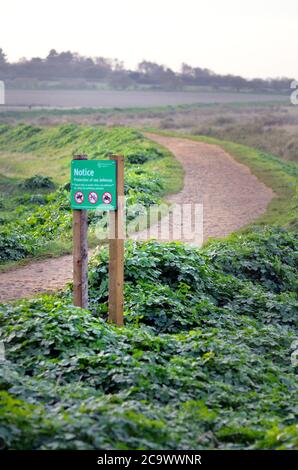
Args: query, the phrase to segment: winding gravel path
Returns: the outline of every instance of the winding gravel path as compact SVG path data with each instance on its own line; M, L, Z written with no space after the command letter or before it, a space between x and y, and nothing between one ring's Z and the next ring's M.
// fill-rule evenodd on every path
M176 218L171 214L159 223L151 227L150 234L160 240L179 239L197 245L210 237L218 238L223 237L258 218L266 209L273 196L273 191L252 175L247 167L237 162L228 154L218 146L193 141L185 139L146 134L150 138L154 140L170 150L182 164L185 172L184 187L182 191L174 195L169 196L168 200L175 208ZM25 266L0 274L0 300L4 301L33 296L40 292L52 292L63 287L72 277L72 256L68 255L59 258L33 262ZM182 204L186 207L197 207L197 215L203 214L203 221L197 217L197 223L192 225L193 233L189 234L182 225L183 219L183 212L178 216ZM145 239L148 235L147 231L134 235L134 238Z

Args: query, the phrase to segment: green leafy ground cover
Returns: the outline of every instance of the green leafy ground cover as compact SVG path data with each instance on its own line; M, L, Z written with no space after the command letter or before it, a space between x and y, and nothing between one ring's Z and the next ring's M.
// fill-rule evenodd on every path
M21 124L16 126L4 125L0 126L0 204L1 211L0 228L0 263L41 255L56 255L71 250L71 231L72 219L69 204L69 189L67 185L69 179L70 163L73 153L85 153L92 159L107 158L111 153L124 153L126 170L125 179L126 204L130 209L128 220L138 217L142 212L139 206L147 207L161 202L163 196L168 193L179 190L182 184L182 171L178 162L166 151L144 137L137 131L125 128L86 127L71 124L47 128ZM101 216L90 212L89 216L91 245L95 243L94 228Z
M197 250L178 243L160 244L154 241L141 244L129 242L126 252L125 276L126 282L125 295L126 327L117 328L105 322L107 307L107 254L104 248L91 264L90 275L91 304L89 312L71 306L70 290L59 296L44 297L1 307L0 321L7 360L2 364L0 383L0 435L9 448L28 449L87 449L98 448L135 449L294 448L298 445L297 420L298 407L297 378L294 357L297 344L297 235L280 229L264 229L247 235L239 235L230 240L212 244L204 250Z

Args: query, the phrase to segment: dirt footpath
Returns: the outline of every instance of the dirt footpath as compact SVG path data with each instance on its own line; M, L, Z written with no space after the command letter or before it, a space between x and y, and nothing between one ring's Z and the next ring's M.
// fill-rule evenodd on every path
M157 142L171 151L181 163L185 171L184 186L182 191L167 198L172 205L203 205L203 241L211 237L216 238L223 237L257 219L266 209L274 194L272 190L259 181L246 166L237 162L219 146L184 139L154 135L146 133L147 137ZM184 238L182 229L182 240L188 242L193 241L188 238ZM170 226L170 235L176 231ZM159 232L159 239L163 238Z
M30 263L24 267L20 267L4 273L0 273L0 301L11 300L21 298L32 297L41 292L53 292L64 287L67 282L71 280L72 276L72 255L67 255L57 258L52 258L45 260L38 261Z
M238 163L218 146L177 138L146 134L150 138L154 140L170 150L182 164L185 172L184 187L182 191L169 197L168 201L177 207L181 204L187 204L198 207L203 203L203 239L223 237L258 218L265 210L273 195L272 191L251 174L248 168ZM72 256L68 255L59 258L35 262L5 273L0 273L0 300L4 301L33 296L40 292L52 292L58 289L62 289L72 277ZM182 237L177 237L179 218L173 221L170 215L169 224L169 230L164 230L161 224L153 226L150 233L159 239L181 239L190 243L199 244L198 239L192 240L182 232ZM147 235L145 231L133 238L145 239Z

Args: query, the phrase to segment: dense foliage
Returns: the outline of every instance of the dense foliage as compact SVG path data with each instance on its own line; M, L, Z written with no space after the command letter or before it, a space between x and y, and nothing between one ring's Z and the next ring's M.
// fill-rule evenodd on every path
M71 306L69 290L59 296L46 297L2 306L0 317L6 360L2 363L0 381L0 435L8 448L26 449L97 448L135 449L294 448L298 446L297 417L298 412L297 385L297 281L297 235L278 229L265 229L248 235L236 236L229 241L211 243L204 251L176 243L160 244L153 241L142 244L131 242L127 245L125 267L126 288L125 293L126 327L120 329L106 323L107 301L107 253L103 248L91 263L90 276L91 305L88 312Z
M7 152L10 152L10 159L13 163L15 176L0 180L0 199L2 216L0 230L0 263L23 258L44 251L50 251L51 242L62 243L71 241L71 228L72 222L69 197L69 183L70 161L73 153L86 153L90 159L106 158L113 153L122 153L126 158L125 190L129 221L141 216L149 205L160 203L163 194L170 190L168 174L165 169L173 165L173 169L178 165L166 150L160 148L137 131L124 128L85 127L76 125L66 125L58 127L45 128L22 124L17 126L0 125L0 150L5 148L5 155L2 167L7 172ZM89 217L91 232L102 215L93 212ZM24 170L23 163L28 160L31 172L37 173L24 179ZM50 171L56 177L60 187L54 191L54 183L49 176L39 173Z

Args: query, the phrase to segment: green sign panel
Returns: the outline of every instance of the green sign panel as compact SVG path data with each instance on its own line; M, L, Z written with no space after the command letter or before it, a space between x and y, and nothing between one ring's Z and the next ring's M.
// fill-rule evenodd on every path
M112 160L72 160L71 165L71 208L80 210L116 210L116 161Z

